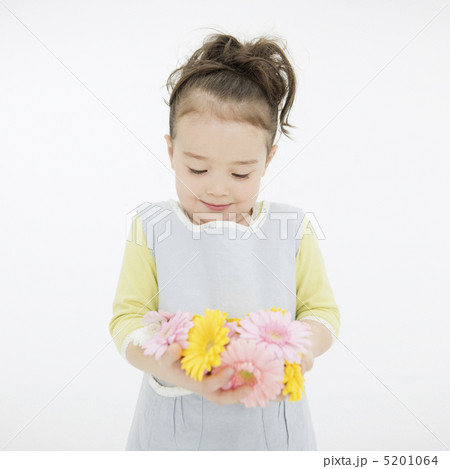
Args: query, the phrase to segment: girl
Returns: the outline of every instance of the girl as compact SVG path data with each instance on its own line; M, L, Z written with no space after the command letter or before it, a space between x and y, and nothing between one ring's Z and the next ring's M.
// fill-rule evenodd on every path
M120 353L130 364L144 372L139 396L127 443L126 450L316 450L307 396L298 401L290 401L280 395L265 407L246 407L240 402L252 389L250 384L226 391L221 389L233 375L233 369L229 367L198 382L187 376L180 366L181 346L174 342L160 359L144 354L142 346L150 337L141 320L148 310L187 311L201 315L209 308L226 312L228 317L242 318L249 312L274 307L284 309L300 320L309 323L312 333L310 350L302 355L302 373L311 369L315 358L329 348L339 332L340 314L330 287L316 237L306 233L308 222L301 209L287 204L257 200L261 179L278 148L273 144L279 123L282 131L287 137L287 117L295 97L296 81L294 71L277 39L265 37L243 44L229 34L215 34L206 38L203 44L184 65L170 75L166 86L170 90L170 135L165 135L172 168L175 172L178 201L172 199L140 205L134 218L126 245L109 330Z

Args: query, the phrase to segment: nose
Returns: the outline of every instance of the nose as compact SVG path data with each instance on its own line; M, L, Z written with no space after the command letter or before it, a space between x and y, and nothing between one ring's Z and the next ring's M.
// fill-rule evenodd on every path
M230 195L228 184L224 176L219 176L212 178L208 183L207 194L214 197L218 198Z

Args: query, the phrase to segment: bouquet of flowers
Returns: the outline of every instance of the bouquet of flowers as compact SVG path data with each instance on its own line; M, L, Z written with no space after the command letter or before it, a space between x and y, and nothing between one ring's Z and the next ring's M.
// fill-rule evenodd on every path
M243 319L227 318L227 313L216 310L206 309L204 316L180 311L173 313L162 311L147 311L142 321L153 335L143 346L145 355L155 355L156 360L161 357L169 345L175 342L182 346L181 367L194 380L201 381L206 374L216 373L225 367L232 367L236 372L222 389L233 389L243 385L250 385L253 389L242 401L246 407L267 406L281 391L283 395L290 394L290 401L301 400L304 380L300 364L301 356L311 344L307 337L311 334L309 324L291 319L291 313L279 308L272 307L269 311L262 309L247 314Z

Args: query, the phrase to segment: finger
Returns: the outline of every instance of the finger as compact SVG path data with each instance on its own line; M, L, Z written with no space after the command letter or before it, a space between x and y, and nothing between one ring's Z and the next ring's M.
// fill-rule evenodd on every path
M247 386L242 386L232 390L224 391L219 391L217 402L221 405L236 404L242 404L242 402L245 398L252 390L251 386L245 385Z
M213 392L219 389L228 383L229 380L234 376L235 370L231 367L227 367L222 370L209 376L205 377L203 381L209 392Z
M164 354L164 358L170 363L173 363L180 359L182 350L181 346L177 343L174 343L169 346Z

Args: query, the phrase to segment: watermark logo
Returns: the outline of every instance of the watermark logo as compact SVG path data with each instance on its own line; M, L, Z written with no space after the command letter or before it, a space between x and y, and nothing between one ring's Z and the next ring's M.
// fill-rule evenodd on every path
M127 233L127 241L132 242L141 246L146 246L150 249L153 249L156 243L160 243L172 235L172 227L170 217L172 211L161 207L155 204L151 205L142 204L135 209L127 213L126 219ZM163 226L162 233L160 227Z
M229 239L237 239L246 240L250 238L267 239L270 231L270 237L282 240L293 238L300 241L304 235L313 235L319 240L326 240L325 235L316 216L313 212L292 211L271 211L267 214L263 214L255 220L247 213L242 213L240 219L246 223L236 223L237 213L227 213L227 218L219 217L211 221L211 212L196 212L192 214L193 224L187 217L183 221L170 209L146 202L128 213L126 217L127 234L127 241L153 249L156 244L163 242L174 234L174 223L178 224L176 229L189 231L191 238L199 241L203 236L225 235Z

